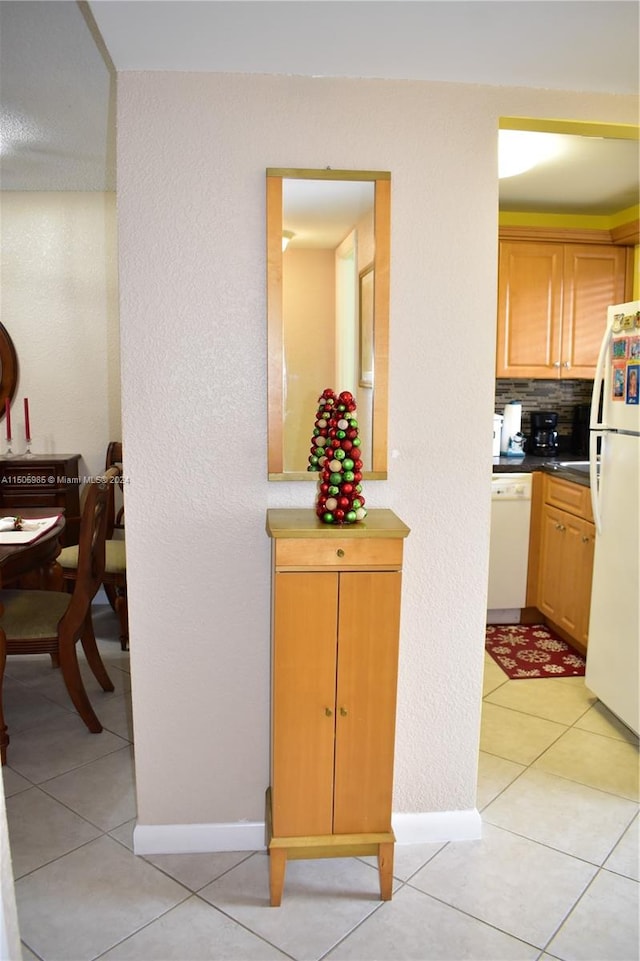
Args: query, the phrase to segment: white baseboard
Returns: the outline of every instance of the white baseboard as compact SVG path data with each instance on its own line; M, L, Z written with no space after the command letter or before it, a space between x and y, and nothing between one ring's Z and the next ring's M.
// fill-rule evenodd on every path
M474 840L482 837L482 826L481 817L477 809L469 810L415 813L394 813L392 817L392 825L398 844L413 844L450 841Z
M206 853L230 851L256 851L265 849L265 826L263 822L145 825L137 824L133 834L134 852L138 855L193 853ZM481 835L481 819L478 811L474 809L461 811L414 813L397 813L392 816L392 824L398 844L406 844L479 839Z
M235 851L253 851L265 849L265 822L235 822L228 823L146 825L137 824L133 833L134 853L142 855L153 854L196 853Z
M493 609L487 610L486 624L519 624L521 620L521 607L514 609Z

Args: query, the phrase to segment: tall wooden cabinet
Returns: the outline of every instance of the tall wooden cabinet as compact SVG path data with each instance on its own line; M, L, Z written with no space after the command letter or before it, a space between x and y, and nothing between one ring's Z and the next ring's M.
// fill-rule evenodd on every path
M371 510L363 523L337 529L320 523L313 510L269 510L266 529L272 540L272 687L270 788L267 795L267 814L271 904L277 906L281 901L287 859L378 854L381 899L391 899L394 839L391 824L396 692L403 544L409 528L389 510Z
M503 378L593 378L609 305L623 302L629 293L627 281L629 256L627 247L610 244L501 240L499 247L499 271L496 375Z

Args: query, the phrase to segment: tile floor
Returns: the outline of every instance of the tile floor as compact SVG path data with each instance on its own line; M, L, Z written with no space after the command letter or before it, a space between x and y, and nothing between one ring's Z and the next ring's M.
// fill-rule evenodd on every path
M631 961L638 958L638 741L591 696L581 678L509 681L490 658L486 660L478 803L484 823L482 841L396 847L394 900L384 904L377 899L377 872L372 858L289 863L282 908L268 907L267 857L263 852L137 857L131 852L135 805L127 654L120 653L115 619L107 606L96 608L96 625L103 654L117 689L112 696L90 689L106 731L98 737L88 734L71 712L62 683L45 658L9 658L5 684L6 710L12 738L4 779L24 958L66 961L97 959L141 961L268 961L274 959L352 961L497 961L501 959L563 959L567 961ZM46 719L46 734L34 726Z

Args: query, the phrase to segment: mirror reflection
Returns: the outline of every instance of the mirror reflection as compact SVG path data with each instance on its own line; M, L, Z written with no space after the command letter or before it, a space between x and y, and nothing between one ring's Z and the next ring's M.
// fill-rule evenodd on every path
M350 391L356 399L365 479L386 477L386 441L388 297L389 175L375 172L267 170L267 184L269 388L269 478L317 480L317 473L307 471L312 430L318 397L325 388Z

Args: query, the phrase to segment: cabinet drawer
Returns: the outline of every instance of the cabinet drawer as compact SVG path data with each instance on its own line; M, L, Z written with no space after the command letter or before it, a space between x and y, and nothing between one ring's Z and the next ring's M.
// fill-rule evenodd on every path
M590 521L593 521L590 488L553 477L546 477L545 499L547 503Z
M334 569L338 570L367 569L400 569L402 564L403 540L378 538L361 539L346 538L282 538L274 540L274 564L277 569Z

